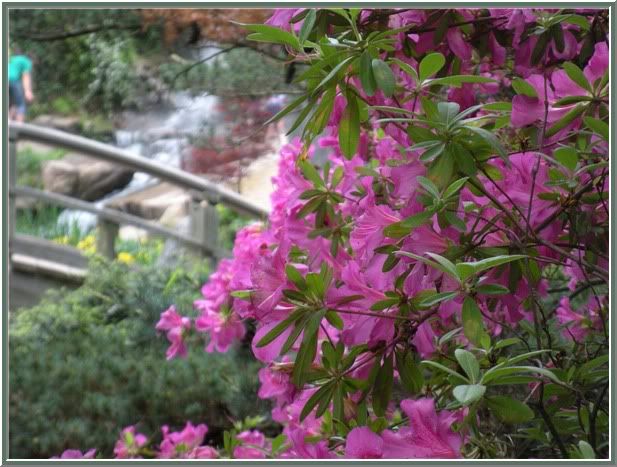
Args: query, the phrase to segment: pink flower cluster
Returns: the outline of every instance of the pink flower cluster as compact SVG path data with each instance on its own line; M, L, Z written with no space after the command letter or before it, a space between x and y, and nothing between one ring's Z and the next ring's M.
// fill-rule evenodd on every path
M200 314L194 328L210 336L206 350L224 352L245 334L243 320L254 319L258 327L252 344L255 357L267 365L259 372L259 397L274 400L273 418L282 424L290 446L280 457L327 458L342 454L331 450L325 440L319 440L323 420L312 413L301 421L300 412L317 388L310 386L296 388L289 377L300 338L284 356L280 351L292 332L291 327L263 347L255 344L290 315L294 307L283 291L295 288L284 271L290 263L302 274L317 273L326 264L334 277L324 296L324 307L338 310L343 325L341 330L324 320L318 331L318 340L343 344L346 352L359 345L390 348L402 338L394 318L399 311L394 306L375 314L366 311L387 297L386 292L396 290L411 298L425 291L454 292L460 287L450 276L410 257L403 257L391 268L384 267L388 257L376 249L398 243L401 250L418 255L443 254L467 241L457 227L442 223L437 215L399 240L384 235L384 228L425 211L418 176L429 176L420 151L408 150L416 142L396 124L375 125L361 135L357 153L349 160L341 154L338 144L339 124L347 102L339 95L319 145L329 150L330 172L341 171L343 176L334 191L343 201L334 206L336 216L326 218L326 226L347 232L343 246L333 251L330 238L312 234L316 215L298 216L308 202L300 195L314 187L301 171L298 161L308 156L298 139L282 147L278 175L273 179L272 210L267 226L251 225L238 233L232 259L223 260L202 290L203 298L194 303ZM411 41L417 54L437 50L457 60L461 69L451 74L478 74L495 79L495 83L467 84L449 91L448 98L464 108L496 99L512 84L504 72L508 51L499 39L506 33L511 39L515 72L532 87L537 97L517 95L512 99L511 126L516 129L545 122L550 126L569 112L574 105L557 106L557 101L570 96L592 96L555 64L577 57L582 45L576 41L577 24L563 24L563 47L550 41L536 65L529 60L538 37L523 33L537 22L541 11L528 9L491 9L492 30L487 34L489 57L478 62L466 28L450 27L442 42L435 44L434 31L398 34L393 56L417 70L418 62L404 53L404 41ZM554 198L568 195L564 188L554 186L551 159L569 132L581 128L582 120L579 116L543 142L540 150L520 150L508 155L508 162L491 157L492 167L500 176L478 175L485 192L464 187L451 210L461 219L467 232L484 232L479 242L484 249L508 249L510 245L522 241L520 232L533 231L537 240L536 256L539 269L561 259L571 273L569 287L573 290L588 278L580 266L578 249L562 246L569 233L565 224L551 221L562 207ZM460 458L464 436L451 428L461 414L436 410L434 399L403 400L400 405L410 425L377 433L363 426L349 432L344 455L351 458ZM507 288L509 293L476 297L481 310L492 316L485 326L495 337L503 332L503 326L516 326L523 320L533 321L527 302L532 286L544 297L549 286L544 278L534 285L521 275L512 283L515 272L510 265L485 271L482 281ZM462 294L439 304L433 317L422 321L407 342L423 358L431 358L437 349L437 338L461 325ZM605 296L575 310L565 297L554 312L565 339L581 341L604 324L600 308L606 304ZM162 315L156 329L165 330L171 345L167 358L185 354L181 336L191 325L171 308ZM583 73L594 84L608 69L608 46L599 41ZM421 113L420 100L404 95L395 100L380 93L363 97L370 105L398 107ZM420 26L426 21L426 10L412 10L389 16L389 27ZM262 436L247 431L237 456L261 456L266 442ZM599 202L583 207L591 225L607 222L608 214ZM268 24L291 30L290 19L301 10L277 10ZM365 379L375 359L369 359L353 368L351 377ZM409 75L394 65L397 83L411 90L415 84ZM579 183L584 186L600 173L598 169L581 173ZM457 15L471 22L479 11L461 8ZM186 452L194 453L198 443L187 443ZM607 262L600 257L595 267L607 269ZM320 367L323 357L318 351L313 365ZM361 13L360 21L370 18L371 9ZM166 451L173 452L177 443L168 441ZM595 151L607 150L607 144L598 142ZM236 295L250 290L250 301ZM601 196L609 187L595 186ZM373 175L357 170L370 166ZM469 344L463 336L459 338L460 347ZM356 77L351 79L358 89L363 89Z

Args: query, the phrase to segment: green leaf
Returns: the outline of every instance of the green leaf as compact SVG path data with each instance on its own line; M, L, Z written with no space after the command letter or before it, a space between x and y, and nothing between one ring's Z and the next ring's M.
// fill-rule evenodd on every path
M306 160L301 160L299 163L302 172L305 178L313 183L317 187L325 187L325 184L318 172L310 161Z
M272 452L276 453L277 452L282 448L287 439L287 438L284 434L280 434L273 439L271 444L272 450Z
M426 254L439 264L452 276L457 276L457 272L455 266L451 261L444 257L435 253L430 252L426 252Z
M251 298L253 291L251 290L239 290L231 292L231 296L238 299L247 300Z
M304 384L307 375L314 361L317 351L317 345L319 326L325 314L325 309L311 317L304 330L303 339L294 363L294 367L292 375L292 381L297 388L302 388Z
M544 54L546 50L547 45L551 36L547 31L539 36L531 55L531 65L536 66Z
M306 119L309 113L314 110L314 106L317 101L317 98L311 98L306 106L301 110L296 119L289 129L286 134L288 136L296 130Z
M493 257L475 262L469 262L457 263L456 268L461 279L465 280L473 274L477 274L485 270L505 264L514 261L519 260L526 257L526 255L500 255Z
M482 384L492 384L492 381L498 380L503 376L525 373L533 373L543 375L560 384L561 382L554 373L547 369L530 366L505 366L503 367L494 367L486 371L482 379Z
M496 80L489 78L480 76L464 75L454 75L450 76L439 78L429 80L423 83L423 87L437 85L445 85L455 87L460 87L466 83L490 83L497 82Z
M433 145L424 151L420 157L420 160L424 162L429 162L433 160L440 155L444 150L447 145L443 142L438 142L437 144Z
M564 51L565 45L563 30L560 24L556 24L550 29L553 40L557 51L561 53Z
M586 105L580 104L571 110L563 117L551 126L546 132L546 136L549 137L553 136L572 122L582 114L586 109Z
M414 254L414 253L403 251L396 251L395 254L409 257L418 261L420 261L451 276L453 278L460 283L460 279L458 275L454 275L449 269L444 267L436 261L420 256ZM458 270L458 264L457 267Z
M411 352L408 351L403 354L399 352L396 356L397 369L399 374L401 383L406 390L411 394L419 394L424 386L424 377L421 370L418 365L417 365Z
M346 58L336 65L320 83L316 87L313 91L314 92L325 86L327 84L345 67L349 65L353 61L357 58L355 55Z
M392 395L393 377L393 355L392 353L384 359L383 364L378 371L372 393L372 406L374 411L377 416L384 416Z
M296 50L300 50L300 44L297 37L289 32L272 26L261 24L242 24L243 27L248 30L257 33L247 36L247 39L264 42L269 42L289 45Z
M453 292L448 292L436 293L432 295L421 300L417 305L425 308L433 306L444 301L452 299L459 295L458 290Z
M449 211L443 213L446 220L450 225L458 230L458 231L463 233L467 231L467 226L465 222L454 213Z
M346 158L349 159L356 153L360 136L360 125L357 99L353 93L349 92L346 95L347 101L347 105L343 113L339 126L339 144L341 151Z
M475 290L477 293L485 295L501 295L506 294L510 292L508 288L503 286L499 284L481 284L476 287Z
M435 121L439 121L439 114L437 104L431 99L425 96L420 96L421 105L424 112L428 120Z
M480 367L478 362L475 356L470 352L464 349L455 349L455 357L461 367L465 372L469 378L472 383L477 383L480 379Z
M301 316L302 310L298 309L293 312L284 320L279 323L257 342L256 347L262 347L267 345L273 341L279 336Z
M464 146L456 142L452 142L447 149L448 152L454 156L454 159L460 171L469 176L475 175L477 171L477 167L472 153L467 150Z
M527 97L538 98L537 92L533 86L526 81L520 78L516 78L512 80L512 86L517 94L527 96Z
M448 126L452 123L459 112L460 108L459 104L455 102L439 102L437 105L440 121Z
M489 103L484 105L484 109L486 110L495 111L500 111L511 112L512 108L512 106L511 102L492 102L494 103Z
M469 177L463 177L451 183L448 188L444 191L443 195L443 199L447 199L453 196L459 192L463 187L467 181Z
M509 424L517 424L531 421L534 417L534 412L524 403L507 396L493 396L487 399L488 406L498 419L503 422Z
M433 361L429 360L424 360L420 363L432 367L449 374L462 382L469 383L469 381L466 377L447 367L443 365Z
M562 107L569 106L581 102L589 102L593 100L593 98L589 96L568 96L558 100L554 103L554 107Z
M584 459L594 459L596 458L594 449L592 447L589 443L583 440L582 440L578 442L578 447Z
M474 384L470 385L460 385L455 387L453 391L453 395L459 402L465 406L467 406L481 399L486 391L486 387L482 385Z
M407 133L413 142L415 144L428 141L435 141L436 135L432 133L429 129L422 127L409 125L407 128Z
M401 238L409 234L413 229L423 225L431 219L433 215L433 211L424 211L408 217L401 221L385 227L383 231L384 235L390 238Z
M488 143L503 159L507 161L507 154L505 150L501 144L496 136L491 132L483 128L470 126L465 126L465 130L466 129L475 133L478 135Z
M337 329L342 330L344 326L343 320L340 317L335 311L331 310L329 310L325 315L326 320L333 326Z
M425 177L421 176L417 176L416 179L421 186L429 193L431 194L433 198L439 199L440 198L440 194L438 189L433 182Z
M317 404L321 402L325 399L329 403L332 397L334 390L334 383L327 383L318 389L308 400L304 406L300 414L300 421L303 421L310 413L314 409Z
M309 9L308 13L305 18L299 33L299 42L302 43L307 39L311 32L315 24L317 15L317 11L314 9Z
M588 81L583 72L578 66L570 62L563 63L563 67L566 73L571 80L584 90L588 91L589 93L593 93L591 85Z
M307 95L303 95L291 102L291 103L281 110L275 115L266 121L263 125L265 126L271 123L279 120L283 117L288 114L296 108L309 97Z
M585 125L591 129L595 133L602 137L607 142L609 138L609 127L607 123L598 119L591 117L587 116L583 118Z
M575 171L578 161L578 154L575 148L569 147L560 147L553 152L553 157L560 163L565 167L571 171Z
M477 346L481 344L482 337L486 334L482 315L480 310L474 299L470 297L466 297L463 303L462 310L462 318L464 334L468 340Z
M390 97L394 94L395 86L396 84L394 75L392 71L388 65L383 60L379 59L372 59L372 68L374 77L378 87L381 89L385 96Z
M418 82L419 78L417 73L415 69L408 64L396 58L392 58L391 61L397 65L398 65L401 70L410 76L414 79L414 82Z
M292 264L286 264L285 269L286 275L289 280L294 283L299 290L303 291L307 291L307 286L305 278L301 274Z
M563 20L563 22L578 25L582 30L586 31L590 29L590 25L588 20L584 17L579 15L577 15L571 14L573 15L568 15L568 17Z
M373 96L377 88L377 84L373 73L372 64L372 58L369 52L365 51L361 56L360 61L360 80L363 88L367 95L368 96Z
M420 63L419 68L419 78L421 82L431 77L435 74L442 69L445 63L445 57L441 53L435 52L436 53L431 53L425 56Z

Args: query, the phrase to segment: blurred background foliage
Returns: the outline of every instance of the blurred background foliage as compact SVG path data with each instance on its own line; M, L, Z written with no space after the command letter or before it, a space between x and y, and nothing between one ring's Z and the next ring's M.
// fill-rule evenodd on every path
M208 424L210 431L209 436L215 441L235 421L246 417L268 413L267 404L254 397L258 387L257 372L259 365L244 345L226 354L205 354L197 336L189 345L189 358L165 362L166 338L157 334L154 327L162 310L174 303L182 314L194 315L192 304L208 274L206 264L171 268L151 267L134 267L118 262L110 262L94 258L86 284L74 292L52 291L36 308L20 310L10 315L9 350L9 377L12 385L9 399L10 433L10 456L17 458L48 458L74 446L97 447L101 453L110 455L120 427L135 424L144 432L157 436L160 425L181 426L188 420Z
M192 9L136 9L132 10L106 9L77 10L63 9L11 9L9 40L13 53L20 50L34 61L33 79L36 99L31 108L32 116L51 111L63 114L79 111L114 113L126 109L138 108L151 100L152 94L161 96L166 92L179 89L216 94L262 95L286 89L284 57L279 49L251 44L244 40L245 32L235 22L253 23L264 21L270 10ZM203 50L220 49L223 60L212 60Z

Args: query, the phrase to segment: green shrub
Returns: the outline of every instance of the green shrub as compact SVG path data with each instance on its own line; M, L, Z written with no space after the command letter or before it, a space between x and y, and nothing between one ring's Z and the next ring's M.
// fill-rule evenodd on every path
M111 263L94 258L86 284L74 292L56 291L48 295L41 304L31 309L23 309L10 316L9 363L10 384L9 417L10 456L14 458L48 458L68 448L84 449L95 447L102 453L110 455L120 427L135 424L145 433L158 434L160 425L181 426L188 420L207 423L210 428L209 436L218 439L231 422L248 416L267 412L267 406L256 398L258 365L249 358L249 349L240 347L227 354L205 354L198 342L188 343L188 358L165 362L166 338L157 334L154 327L161 312L174 302L181 313L195 316L192 303L207 274L203 266L171 270L158 267L134 269L117 262Z
M49 160L61 159L67 152L62 149L55 149L43 152L34 150L30 147L26 147L18 152L17 157L17 184L24 185L36 188L43 188L41 174L43 162Z

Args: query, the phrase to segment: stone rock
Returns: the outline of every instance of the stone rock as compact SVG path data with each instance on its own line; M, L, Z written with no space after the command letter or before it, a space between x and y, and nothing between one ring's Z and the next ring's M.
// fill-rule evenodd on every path
M79 118L71 116L51 115L44 114L38 116L34 119L32 121L33 124L56 129L63 131L70 132L78 132L81 126Z
M79 172L77 166L65 160L52 160L43 162L42 167L42 178L44 190L69 196L75 196L79 183Z
M129 240L138 241L144 239L148 237L148 233L146 230L142 229L132 226L122 226L119 230L118 237L122 240Z
M108 207L118 209L146 219L160 219L169 207L179 205L177 213L185 212L184 216L188 211L188 203L190 199L190 195L184 190L168 183L159 183L159 184L145 188L143 190L113 199L107 205ZM171 210L168 218L172 217Z
M188 203L179 203L177 204L172 204L167 208L159 219L159 223L167 227L173 228L180 224L182 220L188 215Z
M133 176L133 171L104 161L98 161L94 159L76 155L72 155L59 160L46 161L42 168L42 177L45 190L70 196L89 201L95 201L114 191L126 187L130 182Z

